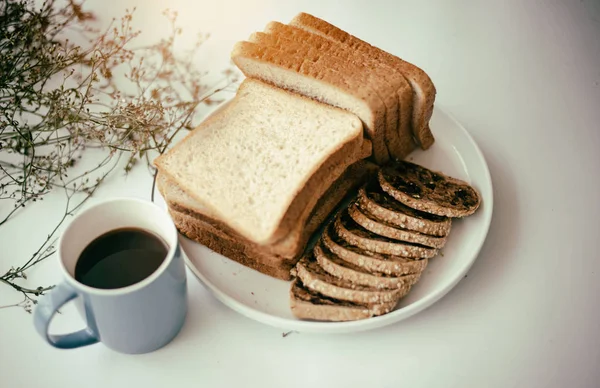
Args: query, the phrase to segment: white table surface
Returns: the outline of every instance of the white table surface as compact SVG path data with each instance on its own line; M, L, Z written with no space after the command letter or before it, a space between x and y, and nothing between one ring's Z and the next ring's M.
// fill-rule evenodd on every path
M214 71L227 65L231 46L271 20L287 22L300 10L320 16L374 44L421 66L429 73L438 88L437 104L451 113L469 130L487 157L494 185L495 211L488 239L467 278L437 304L405 321L379 330L347 335L292 334L284 338L281 331L242 317L218 302L189 274L190 314L180 336L158 352L137 356L120 355L98 344L77 350L61 351L46 345L33 329L31 316L19 308L0 309L0 387L183 387L192 386L283 387L600 387L600 195L600 3L592 1L330 1L287 2L272 0L205 2L191 0L153 1L94 1L87 5L103 17L120 16L126 6L138 5L135 18L149 40L166 33L159 11L167 7L179 11L185 39L200 31L213 33L202 52L201 66ZM44 238L48 228L62 212L57 196L21 212L0 234L0 270L21 263ZM151 180L147 170L139 168L126 178L116 174L98 193L97 199L123 194L149 199ZM32 270L30 284L53 283L60 280L54 257ZM73 308L67 307L51 326L56 333L78 328L83 324ZM0 305L18 302L22 296L3 285L0 291Z

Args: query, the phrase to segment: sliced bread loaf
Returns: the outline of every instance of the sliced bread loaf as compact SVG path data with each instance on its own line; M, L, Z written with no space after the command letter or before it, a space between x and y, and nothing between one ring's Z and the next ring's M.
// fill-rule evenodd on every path
M359 225L365 229L375 234L396 240L418 244L438 249L442 249L446 242L446 237L436 237L401 228L384 221L378 220L366 211L360 209L356 203L353 203L348 209L349 216Z
M351 321L370 318L388 313L393 310L396 304L395 301L376 304L360 304L331 298L313 291L304 286L299 279L295 279L291 284L290 291L290 307L292 312L297 318L309 320L338 322L343 321Z
M410 288L408 285L400 288L388 289L383 289L359 285L349 281L333 276L321 268L314 256L312 251L299 260L294 270L296 275L308 289L331 298L364 304L375 304L391 302L396 302L408 292Z
M301 58L305 61L311 61L314 66L321 66L345 75L357 82L361 83L363 87L379 97L385 106L385 126L383 136L385 145L390 154L389 134L393 133L397 133L398 111L398 100L394 90L392 90L388 84L372 72L365 72L364 67L352 62L342 61L338 58L330 54L330 50L323 50L305 42L297 42L280 34L271 33L255 32L249 37L248 41L259 45L276 49L286 55L293 57Z
M479 207L481 200L478 192L466 182L406 161L401 161L381 168L378 174L378 180L381 187L386 193L405 205L420 211L446 217L463 217L473 214Z
M324 230L321 238L322 244L330 251L338 257L345 261L361 268L368 272L377 272L389 275L399 276L411 274L419 274L427 267L428 259L423 259L417 260L398 256L390 255L378 254L352 245L338 236L331 225Z
M373 159L379 166L389 161L389 155L385 142L385 106L378 95L365 87L365 85L327 67L319 65L300 56L285 54L279 50L249 42L237 42L231 53L232 60L246 76L258 79L276 86L345 110L359 117L364 125L368 138L373 142Z
M403 74L413 89L413 107L412 124L413 132L422 149L427 149L435 142L429 126L429 121L432 115L436 93L436 88L428 75L418 67L370 44L315 16L305 13L299 13L289 24L344 44L352 49L363 53L387 65L396 69L399 73Z
M319 59L325 55L337 58L339 62L344 64L347 69L354 68L355 72L364 73L377 78L382 86L389 90L388 93L394 96L396 101L397 112L393 111L387 102L387 120L386 137L390 158L402 160L417 147L413 139L411 126L412 104L412 89L404 77L393 69L384 64L361 52L351 49L347 46L297 27L275 22L271 22L266 26L265 31L272 39L276 39L280 45L288 46L292 41L317 51Z
M368 213L378 220L384 221L398 227L434 236L444 237L448 235L451 229L452 219L447 217L438 216L416 210L405 205L395 199L382 190L376 178L368 182L365 186L360 188L357 197L357 203L361 210Z
M321 242L314 247L314 255L321 268L333 276L346 280L352 283L380 289L389 289L410 287L416 283L420 277L420 273L397 276L391 276L383 273L366 271L362 268L351 263L345 261L338 257L326 248Z
M335 219L334 224L335 231L338 236L350 244L369 251L382 254L392 255L418 259L431 258L437 254L438 250L436 249L417 244L405 242L381 236L371 232L365 229L352 220L347 210L340 211Z
M348 112L286 91L252 79L245 79L235 98L229 105L205 121L185 138L154 162L159 171L170 178L218 219L246 238L262 245L274 242L288 235L307 206L316 201L350 164L359 159L363 145L362 126L356 116ZM299 195L305 189L307 195Z

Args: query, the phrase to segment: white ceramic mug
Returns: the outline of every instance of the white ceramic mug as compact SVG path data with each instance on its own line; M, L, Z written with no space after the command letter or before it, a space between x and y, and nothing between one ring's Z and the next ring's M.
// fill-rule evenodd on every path
M168 213L151 202L132 198L117 198L96 204L78 214L65 230L58 243L58 261L64 280L40 300L34 313L35 326L40 335L52 346L64 349L74 348L99 342L116 351L131 354L151 352L164 346L176 336L183 325L187 312L187 292L185 266L179 245L177 230ZM130 227L143 229L160 237L168 246L167 256L158 268L146 278L129 286L115 289L102 289L90 287L76 280L74 274L77 261L85 247L96 238L112 230ZM47 332L53 315L63 304L80 297L80 312L87 323L87 328L65 335L52 335Z

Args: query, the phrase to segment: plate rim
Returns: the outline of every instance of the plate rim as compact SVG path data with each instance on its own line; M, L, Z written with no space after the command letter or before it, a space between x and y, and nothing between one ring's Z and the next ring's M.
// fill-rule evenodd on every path
M186 265L204 287L210 292L213 297L237 313L255 321L277 328L290 331L309 333L338 334L371 330L399 322L417 314L430 307L449 293L464 277L475 263L488 236L492 218L494 205L493 186L491 175L485 156L472 136L460 122L445 109L435 106L433 111L444 116L463 132L478 158L482 163L483 175L481 184L486 186L490 198L484 198L486 205L484 209L483 230L482 237L467 264L455 275L453 280L437 291L426 295L418 301L387 314L360 320L340 322L316 321L293 319L276 316L253 308L232 298L206 278L188 257L185 244L196 244L179 233L179 239ZM166 209L166 202L156 187L153 184L152 201L156 202L157 197L161 199L162 205ZM220 104L201 121L206 120L232 101L229 99ZM284 282L289 283L289 281L280 280Z

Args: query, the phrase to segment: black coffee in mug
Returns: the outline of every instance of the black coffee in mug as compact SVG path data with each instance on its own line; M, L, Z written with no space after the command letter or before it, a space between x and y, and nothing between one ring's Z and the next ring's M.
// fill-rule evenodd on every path
M91 287L102 289L113 289L125 287L141 281L157 270L168 254L168 246L161 238L145 230L138 228L122 228L110 231L98 237L88 244L79 257L75 269L75 279L81 283Z

